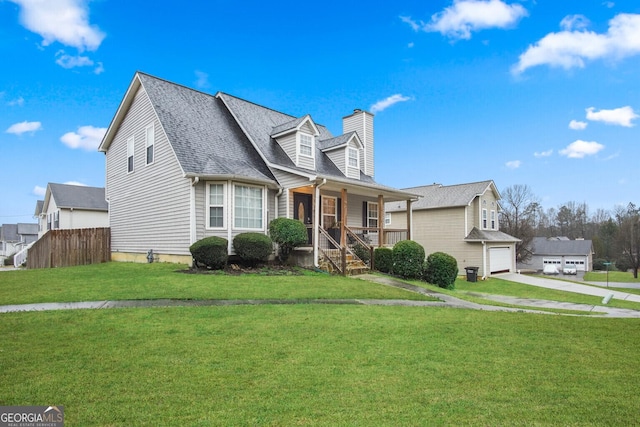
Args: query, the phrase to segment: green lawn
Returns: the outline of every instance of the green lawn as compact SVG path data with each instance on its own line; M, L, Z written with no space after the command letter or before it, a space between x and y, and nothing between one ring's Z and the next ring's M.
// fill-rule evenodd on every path
M64 302L104 300L151 299L300 299L336 299L345 298L426 300L431 298L407 291L360 280L306 271L301 275L266 276L259 274L236 275L214 274L187 274L176 272L187 268L183 265L161 263L143 264L113 262L94 265L65 268L0 272L0 305L46 302Z
M628 272L614 271L608 271L609 282L630 283L640 283L640 278L636 279L634 278L632 273ZM607 282L607 273L600 271L593 271L585 273L584 280L594 282Z
M634 425L638 419L640 368L639 320L635 319L596 319L436 308L296 305L93 310L3 314L0 326L0 402L4 405L64 405L68 425L101 426L320 425L581 425Z
M634 425L638 419L640 371L640 319L606 319L438 308L300 304L292 305L151 308L8 313L0 315L0 405L64 405L67 425L73 426L350 425L382 426L413 425ZM110 263L93 266L0 273L0 303L148 298L303 298L422 298L417 294L360 280L308 272L301 276L223 275L191 275L174 272L181 266L166 264L134 264ZM460 279L452 295L466 297L470 291L573 301L582 297L493 279L470 284Z

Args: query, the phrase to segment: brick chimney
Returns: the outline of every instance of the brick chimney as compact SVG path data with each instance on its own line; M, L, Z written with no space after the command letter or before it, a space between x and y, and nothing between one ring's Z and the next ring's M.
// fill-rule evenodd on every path
M364 150L361 154L360 161L361 169L364 174L373 177L374 175L374 145L373 114L356 108L351 115L343 117L343 134L354 131L357 133L364 146Z

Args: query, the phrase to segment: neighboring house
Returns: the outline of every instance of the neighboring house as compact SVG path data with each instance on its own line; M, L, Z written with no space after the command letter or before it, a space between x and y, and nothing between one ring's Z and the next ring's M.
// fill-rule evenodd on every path
M342 247L355 234L367 236L367 241L377 244L389 243L381 220L385 202L416 199L415 194L380 185L374 181L374 155L373 114L358 110L343 119L343 135L334 136L308 114L297 118L221 92L213 96L142 73L136 73L98 149L106 154L106 195L109 205L112 253L112 260L144 260L150 249L162 259L191 263L189 246L197 240L214 235L229 239L229 252L233 253L232 240L238 233L251 232L268 233L268 224L273 218L284 217L298 219L306 224L309 231L310 262L317 266L322 253L326 254L333 245L328 236L332 235ZM409 237L406 232L395 239Z
M14 254L30 244L36 241L38 237L38 224L20 223L17 224L3 224L0 228L0 258L4 263L4 259Z
M486 277L493 273L514 271L516 267L515 246L519 239L500 231L498 219L500 194L492 180L473 183L447 186L438 184L409 188L403 190L422 196L419 200L413 204L408 216L405 202L386 203L386 226L391 228L406 227L408 218L413 218L412 239L421 244L425 249L426 255L436 252L445 252L456 258L459 270L463 272L466 267L478 267L478 276Z
M105 188L49 183L46 190L44 202L37 201L36 212L39 219L39 238L49 230L66 229L100 228L109 226L108 205L105 198Z
M551 264L556 266L558 271L562 271L565 266L576 266L578 271L591 271L593 267L593 256L594 252L591 240L578 239L572 240L566 237L535 237L532 241L530 249L532 253L530 260L525 263L519 263L518 268L524 269L543 270L545 265Z

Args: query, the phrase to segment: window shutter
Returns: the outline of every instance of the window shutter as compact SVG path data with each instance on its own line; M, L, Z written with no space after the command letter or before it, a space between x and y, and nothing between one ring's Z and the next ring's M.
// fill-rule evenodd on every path
M341 222L342 220L342 213L341 198L337 198L337 218L337 222Z
M362 212L362 226L364 227L368 227L368 204L365 200L363 203Z

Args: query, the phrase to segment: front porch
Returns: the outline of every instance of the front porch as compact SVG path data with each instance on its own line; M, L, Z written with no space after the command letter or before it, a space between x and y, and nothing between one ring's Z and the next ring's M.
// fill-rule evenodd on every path
M371 186L362 186L340 182L329 182L325 180L318 180L311 185L290 189L286 194L287 216L301 221L306 225L308 232L308 241L307 250L312 249L314 267L344 275L363 273L375 267L373 253L375 247L393 247L398 241L411 239L411 209L408 210L406 229L393 229L385 228L385 202L404 200L409 207L416 196L397 190L375 185Z

